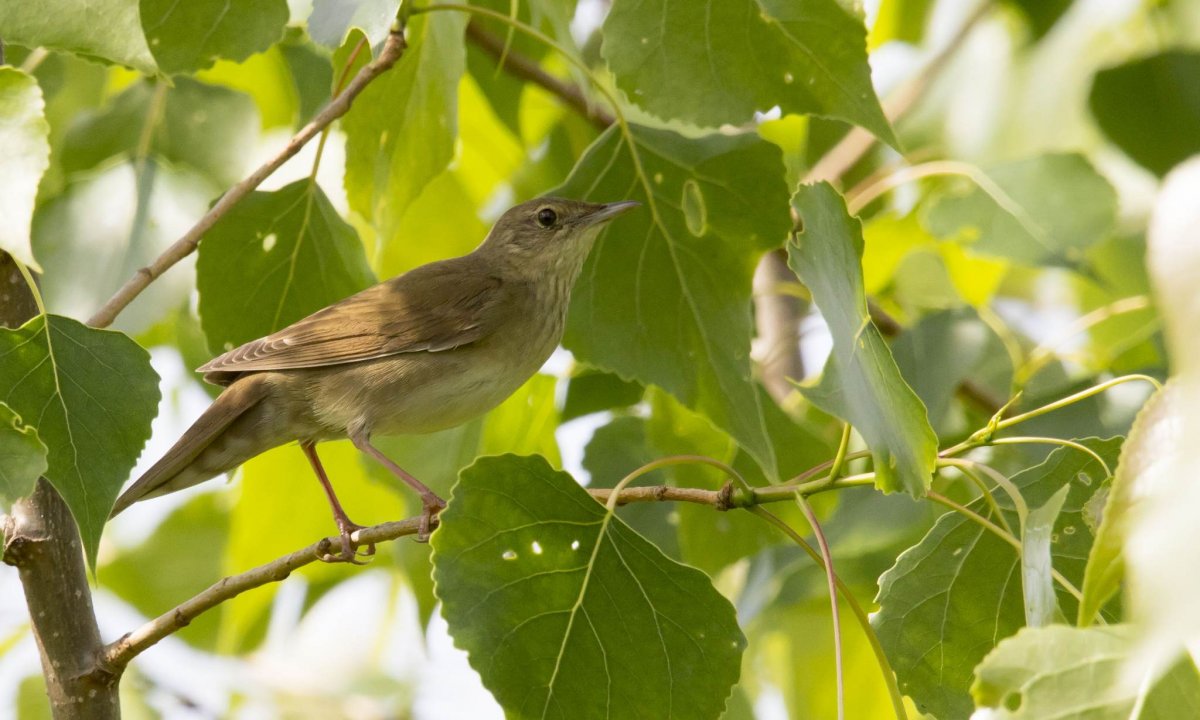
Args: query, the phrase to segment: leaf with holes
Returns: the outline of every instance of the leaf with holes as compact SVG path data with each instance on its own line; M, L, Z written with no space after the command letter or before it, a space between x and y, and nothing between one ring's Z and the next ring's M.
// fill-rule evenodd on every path
M789 265L810 289L833 337L833 350L818 385L803 388L805 396L820 408L851 423L866 441L873 455L878 487L888 492L900 489L918 497L926 493L936 461L937 441L920 398L905 382L886 342L869 317L862 267L863 238L860 222L848 214L842 197L827 183L802 186L792 200L805 228L788 244Z
M13 501L31 492L37 480L47 469L47 449L38 436L36 429L23 423L20 417L6 404L0 402L0 510L7 510Z
M615 719L647 716L705 720L718 717L738 676L745 640L736 623L734 609L701 572L671 560L588 495L568 474L554 471L541 457L506 456L482 458L463 472L433 538L435 587L452 635L510 718Z
M768 438L761 401L751 377L749 352L752 327L750 312L751 277L759 254L782 241L790 224L780 150L754 135L712 135L690 139L669 131L633 126L630 130L636 157L618 129L610 129L592 144L565 184L553 193L593 201L638 200L645 206L612 224L593 251L574 290L564 344L583 361L626 378L658 385L729 433L772 475L776 467L775 452Z
M1130 664L1140 632L1136 626L1120 625L1086 629L1058 625L1024 630L1000 643L975 670L976 679L970 690L980 708L991 708L993 720L1043 720L1050 718L1089 720L1171 720L1200 717L1200 673L1187 653L1160 677L1131 677Z
M117 332L91 329L74 320L59 316L38 316L16 330L0 330L0 399L37 430L49 453L45 476L63 497L74 516L90 563L94 565L101 532L117 495L150 434L150 422L156 413L159 399L158 378L150 366L148 353L126 336Z
M755 111L767 111L778 105L784 113L813 114L840 119L862 126L886 142L897 145L872 86L866 50L866 32L861 21L835 0L808 0L800 4L783 0L694 0L686 2L616 0L605 22L603 54L620 87L635 102L657 116L712 127L727 123L738 125L750 121Z
M945 513L919 543L905 551L879 581L879 609L871 621L895 670L901 689L914 700L919 710L940 717L968 717L973 707L969 694L971 670L997 642L1024 626L1024 606L1021 582L1021 562L1014 547L961 514ZM1062 487L1070 488L1050 536L1053 567L1078 587L1093 534L1084 518L1087 503L1108 476L1102 467L1088 455L1073 449L1060 447L1043 462L1012 477L1029 507L1042 507ZM1081 441L1103 458L1110 468L1115 464L1122 439L1092 440ZM996 499L1011 527L1018 528L1016 513L1006 495L998 493ZM1069 616L1075 612L1077 600L1056 584L1057 600ZM968 506L977 513L987 515L987 506L981 498Z
M361 243L352 227L342 220L320 187L304 179L273 192L254 192L218 221L200 244L197 263L197 285L200 297L199 308L203 328L211 349L218 352L271 333L374 283Z

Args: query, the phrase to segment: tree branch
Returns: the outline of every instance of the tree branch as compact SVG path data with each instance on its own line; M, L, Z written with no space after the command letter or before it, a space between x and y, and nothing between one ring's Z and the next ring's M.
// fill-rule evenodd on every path
M466 37L482 50L498 61L503 61L500 67L511 75L538 85L587 118L600 130L606 129L615 122L615 118L601 107L591 102L579 86L549 74L535 61L506 46L503 39L484 28L480 20L472 19L467 26Z
M294 136L280 152L244 179L230 188L199 221L149 265L141 268L87 321L89 325L100 328L107 327L148 285L181 260L194 252L203 235L222 217L326 127L348 112L355 98L377 77L392 67L402 55L406 47L402 27L390 33L379 56L362 68L342 93L333 98L317 116Z
M31 628L37 643L49 700L55 720L82 720L119 718L117 674L97 675L89 673L102 646L94 611L80 537L73 517L63 498L45 478L40 478L32 494L15 502L10 515L2 517L3 561L17 568L29 613ZM17 327L37 314L37 305L14 260L6 253L0 251L0 327Z

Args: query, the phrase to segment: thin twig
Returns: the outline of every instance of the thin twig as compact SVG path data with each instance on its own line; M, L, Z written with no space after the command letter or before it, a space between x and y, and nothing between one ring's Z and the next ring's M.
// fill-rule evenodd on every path
M466 37L482 50L496 59L502 69L514 76L538 85L587 118L600 130L606 129L615 122L615 118L603 108L591 102L579 86L549 74L536 62L509 47L505 40L486 30L478 20L472 19L467 26Z
M104 328L110 325L121 311L126 307L154 280L194 251L203 235L222 217L326 127L348 112L355 98L377 77L392 67L402 55L406 47L402 28L393 28L379 56L361 69L343 93L332 99L318 115L294 136L281 151L243 180L230 188L196 224L149 265L139 269L88 321L89 326Z

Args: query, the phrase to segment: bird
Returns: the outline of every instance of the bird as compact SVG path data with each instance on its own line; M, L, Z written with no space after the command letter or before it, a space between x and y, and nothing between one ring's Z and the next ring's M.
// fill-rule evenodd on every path
M372 445L373 435L425 434L459 425L496 407L537 372L561 341L572 288L600 231L615 218L640 204L633 201L595 203L546 196L516 205L502 214L480 245L467 255L429 263L363 290L271 334L228 351L198 368L204 379L225 389L170 449L117 499L109 517L114 517L134 503L189 487L221 474L272 448L297 441L327 496L341 540L341 554L322 560L358 562L351 534L362 527L349 519L317 454L317 443L345 437L416 491L422 502L417 540L428 541L432 519L446 504L439 496ZM370 544L363 555L374 554Z

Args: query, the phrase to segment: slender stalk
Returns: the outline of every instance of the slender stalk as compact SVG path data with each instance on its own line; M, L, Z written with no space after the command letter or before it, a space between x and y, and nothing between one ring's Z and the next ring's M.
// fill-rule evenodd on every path
M837 596L836 578L832 555L827 539L812 508L802 494L796 492L796 502L800 507L816 538L822 556L830 600L833 629L835 659L838 719L845 720L845 696L843 646L840 628L840 614ZM849 433L845 432L843 438L848 438ZM850 429L848 423L845 428Z

